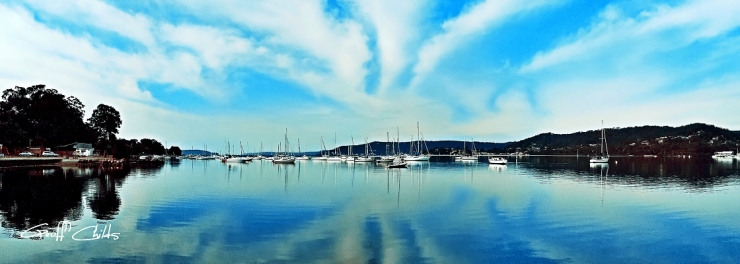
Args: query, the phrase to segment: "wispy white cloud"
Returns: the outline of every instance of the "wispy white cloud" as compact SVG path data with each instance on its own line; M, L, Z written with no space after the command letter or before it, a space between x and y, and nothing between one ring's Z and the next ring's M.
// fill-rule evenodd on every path
M432 71L439 61L450 52L469 41L470 39L483 34L488 30L504 21L508 18L520 12L536 8L547 3L544 1L534 1L524 4L520 2L504 0L500 1L492 0L487 0L470 7L463 13L459 16L446 21L442 25L442 32L428 40L419 51L419 62L414 66L415 79L412 84L412 87L425 78L428 73Z
M740 27L740 19L733 15L737 13L740 5L721 1L692 1L673 6L660 5L650 7L636 15L629 15L618 5L608 5L599 15L594 22L568 38L563 44L551 50L540 52L517 72L524 77L538 80L536 85L538 105L547 113L542 123L546 127L561 133L589 129L584 120L596 124L599 120L606 119L609 126L629 126L649 124L670 125L681 125L694 122L737 124L712 110L712 105L728 108L736 108L727 101L710 99L706 97L722 94L727 99L731 98L740 99L737 94L727 88L732 84L737 84L737 80L727 79L722 72L726 67L728 57L738 57L728 52L727 43L737 42L723 39L729 32ZM677 57L682 58L691 55L690 67L664 62ZM713 51L690 48L698 42L723 48Z
M151 21L147 18L141 15L133 15L120 10L108 4L98 0L86 1L75 0L62 2L58 1L36 0L29 0L29 3L39 10L56 16L70 18L71 23L77 23L81 25L96 27L105 30L115 32L121 35L137 41L146 46L152 48L155 46L155 39L152 33L153 26Z
M740 23L740 18L736 15L740 10L740 4L723 1L692 1L685 4L673 7L661 5L640 13L638 17L624 16L618 6L612 4L604 10L596 22L578 33L572 40L550 51L538 53L529 64L522 67L522 72L532 72L574 61L608 55L613 59L622 59L649 54L654 51L669 50L684 46L705 38L715 37L737 27Z
M410 64L414 59L414 49L420 40L421 35L418 31L423 18L424 6L430 4L426 1L420 0L404 1L403 2L386 0L378 1L367 0L365 1L359 1L357 5L360 13L367 17L367 18L372 25L376 34L376 39L380 60L381 70L379 88L380 93L387 92L400 75Z

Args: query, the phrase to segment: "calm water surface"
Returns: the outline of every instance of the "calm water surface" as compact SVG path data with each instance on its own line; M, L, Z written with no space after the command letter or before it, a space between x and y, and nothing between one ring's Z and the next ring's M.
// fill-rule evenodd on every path
M592 166L586 158L564 157L528 157L518 160L511 159L508 166L443 161L414 164L407 169L389 169L371 164L303 161L293 165L274 165L265 161L245 164L223 164L218 161L185 160L160 167L111 170L69 168L0 170L0 261L15 263L57 262L143 262L210 263L217 262L472 263L512 262L543 263L573 262L578 263L737 263L740 259L740 175L737 160L719 161L704 159L613 158L609 166Z

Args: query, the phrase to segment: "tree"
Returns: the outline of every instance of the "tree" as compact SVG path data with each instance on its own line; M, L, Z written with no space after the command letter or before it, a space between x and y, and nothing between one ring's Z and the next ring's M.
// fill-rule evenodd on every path
M7 89L3 92L0 104L0 140L12 147L28 146L30 140L33 145L56 146L77 141L90 141L92 137L87 125L83 122L84 110L84 105L76 98L72 96L68 97L53 89L47 89L45 85L41 84L26 88L18 86L12 89Z
M182 153L181 149L177 146L171 146L168 151L169 154L172 155L178 156L182 155Z
M117 159L129 158L131 154L131 151L129 145L129 141L124 139L120 139L122 140L116 140L111 152L114 158Z
M120 127L122 123L120 113L113 107L103 104L99 104L88 120L88 125L96 132L98 140L98 146L105 150L109 150L113 147L110 143L115 141Z
M164 146L161 143L154 139L142 138L144 139L141 139L139 144L140 144L139 150L142 151L139 153L149 154L160 155L164 154L165 150Z

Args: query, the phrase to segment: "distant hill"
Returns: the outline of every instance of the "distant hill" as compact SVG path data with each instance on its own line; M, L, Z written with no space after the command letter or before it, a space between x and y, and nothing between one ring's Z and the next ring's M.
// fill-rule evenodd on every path
M740 144L740 131L733 131L707 124L696 123L678 127L660 126L650 126L619 128L605 128L608 150L610 154L625 155L709 155L716 151L735 150ZM591 131L563 134L543 133L517 142L513 142L505 147L501 152L514 152L519 151L534 154L596 154L599 150L600 134L602 130L591 130Z
M200 150L182 150L182 154L183 156L192 155L202 155L209 156L214 154L218 154L219 153Z

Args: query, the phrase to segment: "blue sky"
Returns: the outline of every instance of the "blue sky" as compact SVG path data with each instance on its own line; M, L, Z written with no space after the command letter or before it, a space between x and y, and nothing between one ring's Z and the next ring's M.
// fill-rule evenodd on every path
M331 148L336 134L338 144L386 139L386 131L394 134L398 126L403 141L415 136L417 120L426 140L467 138L499 142L522 139L543 132L567 133L600 128L602 119L607 127L654 125L678 126L700 121L735 130L740 129L740 103L740 4L732 1L427 1L423 0L313 1L0 1L0 51L0 84L3 89L42 83L83 100L88 116L99 102L111 105L123 114L122 138L152 137L186 149L210 145L213 150L224 149L225 142L272 146L282 141L286 127L292 142L301 137L302 149L319 149L321 136Z

